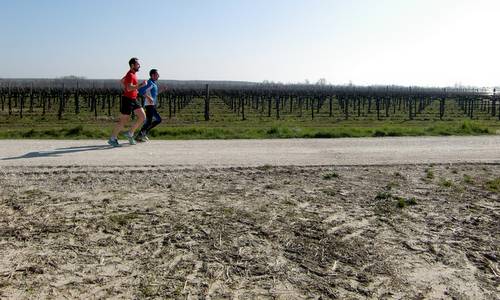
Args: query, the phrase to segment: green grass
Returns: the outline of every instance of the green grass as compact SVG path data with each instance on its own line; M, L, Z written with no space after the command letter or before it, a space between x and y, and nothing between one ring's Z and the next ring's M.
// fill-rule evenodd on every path
M451 180L443 178L442 177L439 183L440 186L445 188L449 188L453 186L453 182Z
M161 124L158 129L154 129L150 135L153 139L172 140L205 139L259 139L282 138L333 138L358 137L407 136L470 135L491 134L495 132L482 125L464 126L452 123L428 126L423 122L420 127L416 124L386 124L382 122L374 122L370 125L349 123L316 124L311 122L305 124L283 121L284 122L275 121L268 123L258 124L250 122L246 124L236 123L217 124L201 123L184 125L178 124ZM0 139L106 139L110 134L115 123L95 124L91 123L85 124L69 125L73 122L68 121L67 123L53 123L49 122L40 124L12 124L0 126ZM439 130L434 129L439 126Z
M500 177L497 177L497 178L490 180L486 183L486 188L490 191L498 193L500 193Z
M408 206L413 206L417 204L417 202L415 198L414 197L407 199L403 199L405 198L398 197L397 200L396 205L400 208L404 208Z
M392 198L394 196L391 193L387 192L378 192L378 193L375 198L375 200L384 200Z
M267 110L261 111L246 106L246 120L242 121L240 116L219 100L213 99L210 106L211 116L210 121L203 121L203 99L197 99L170 118L167 107L160 107L159 111L165 121L150 133L153 139L170 140L205 139L258 139L281 138L329 138L362 137L413 136L485 135L497 134L500 130L500 122L498 118L492 117L483 112L477 114L479 119L469 120L454 102L450 101L444 119L440 120L436 113L437 109L434 104L410 121L404 112L391 113L390 117L377 120L375 112L363 112L359 118L355 112L351 112L348 120L344 119L336 101L333 116L329 116L328 105L321 108L319 113L315 112L314 120L305 109L301 117L296 110L290 113L287 109L282 110L280 120L276 119L274 107L270 117L267 116ZM118 107L113 107L111 116L107 116L107 110L99 110L97 117L82 107L82 112L76 116L72 110L69 103L62 120L58 120L55 106L43 116L39 107L32 114L25 110L24 117L20 118L16 110L9 116L6 110L0 112L0 139L104 139L108 138L115 124L116 116L118 116Z
M323 179L328 180L336 178L339 178L339 174L333 171L329 172L325 174L322 175Z
M435 178L434 171L431 169L429 168L425 170L426 174L425 178L428 180L431 180Z
M261 166L256 167L258 168L257 169L264 171L265 171L269 170L273 168L273 166L269 164L265 164Z
M389 191L391 190L395 187L397 187L400 185L396 182L392 182L392 181L388 183L385 188L387 188L385 189Z
M417 202L415 198L414 197L406 199L402 197L398 196L386 191L381 191L376 195L375 200L395 200L395 202L390 202L391 207L395 203L396 207L400 208L404 208L408 206L412 206L417 204Z
M463 177L463 182L467 184L472 184L474 182L471 176L466 174L464 174Z

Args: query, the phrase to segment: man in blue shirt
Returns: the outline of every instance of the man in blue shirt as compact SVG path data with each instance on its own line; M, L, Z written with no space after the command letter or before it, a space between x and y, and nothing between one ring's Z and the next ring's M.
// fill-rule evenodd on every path
M154 69L149 71L150 77L147 83L147 85L139 89L139 93L145 97L145 101L144 106L146 114L146 120L141 130L137 135L136 140L142 142L149 141L148 134L150 130L162 122L161 116L159 114L156 109L157 104L158 90L157 81L159 77L158 70Z

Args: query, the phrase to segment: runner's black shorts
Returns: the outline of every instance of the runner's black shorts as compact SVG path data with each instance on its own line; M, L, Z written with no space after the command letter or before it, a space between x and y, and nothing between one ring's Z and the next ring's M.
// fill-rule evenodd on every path
M141 106L138 100L137 99L133 99L123 96L122 95L120 109L121 114L125 115L129 115L135 110L141 108Z

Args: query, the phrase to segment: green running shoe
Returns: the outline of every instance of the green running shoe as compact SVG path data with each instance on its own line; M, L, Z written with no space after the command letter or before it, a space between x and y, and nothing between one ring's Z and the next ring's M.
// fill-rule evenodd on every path
M117 139L110 138L107 142L107 143L113 147L121 147L121 145L119 144Z
M122 133L128 140L131 146L132 145L136 145L136 142L133 136L127 131Z

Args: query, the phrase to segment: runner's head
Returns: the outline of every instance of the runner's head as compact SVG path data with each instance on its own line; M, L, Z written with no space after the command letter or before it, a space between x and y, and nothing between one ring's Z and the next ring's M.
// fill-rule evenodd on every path
M151 69L149 73L151 79L155 81L157 81L160 75L159 74L157 69Z
M140 68L139 59L135 57L134 57L130 59L129 62L130 69L134 71L134 72L138 72Z

